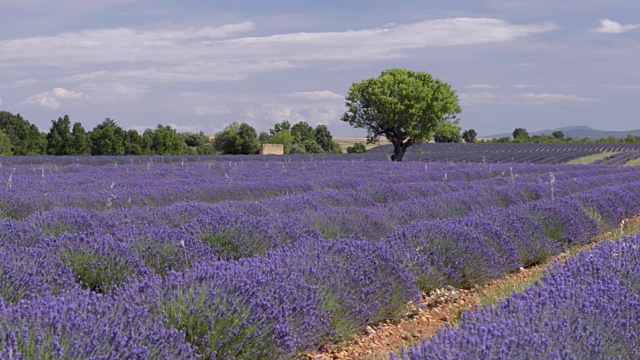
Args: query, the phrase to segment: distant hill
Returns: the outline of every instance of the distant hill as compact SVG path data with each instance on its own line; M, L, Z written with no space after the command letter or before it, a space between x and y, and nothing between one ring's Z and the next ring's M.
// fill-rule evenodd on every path
M528 132L530 136L539 135L551 135L552 132L557 131L562 131L566 137L579 138L585 138L585 137L593 139L607 138L610 136L617 138L624 138L629 135L640 136L640 129L625 131L615 131L597 130L587 126L574 126L568 127L532 132ZM483 136L479 136L479 138L493 138L512 137L512 133L504 133L500 134Z

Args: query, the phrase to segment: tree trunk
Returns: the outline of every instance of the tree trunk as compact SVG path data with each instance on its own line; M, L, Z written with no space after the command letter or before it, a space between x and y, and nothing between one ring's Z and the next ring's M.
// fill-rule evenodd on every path
M391 160L394 161L401 162L406 151L407 147L404 143L400 142L395 142L393 143L394 147L394 153L391 157Z

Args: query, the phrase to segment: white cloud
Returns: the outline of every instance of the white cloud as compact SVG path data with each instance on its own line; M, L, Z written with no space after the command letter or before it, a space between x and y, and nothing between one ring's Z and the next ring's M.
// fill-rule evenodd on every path
M622 24L618 22L607 19L601 19L599 27L593 31L604 34L620 34L634 30L640 27L640 25L632 24Z
M604 86L622 90L640 90L640 84L626 84L622 85L604 85Z
M524 104L532 104L541 105L558 103L569 102L586 103L602 101L600 99L588 97L583 97L576 95L572 95L552 93L524 93L518 95L517 98Z
M345 101L345 96L336 93L328 90L318 91L297 92L284 94L281 96L303 100L320 101Z
M477 18L448 18L375 28L337 32L290 33L258 37L236 37L255 28L255 23L248 21L216 27L145 30L125 28L76 31L54 35L0 41L0 67L48 66L76 71L76 75L65 78L70 81L120 81L133 79L150 82L168 82L233 81L240 80L253 73L278 71L292 68L309 66L319 62L336 63L404 58L409 50L425 48L506 42L554 30L557 26L549 23L518 25L497 19ZM78 66L86 69L84 73L77 73Z
M83 83L77 88L87 95L87 100L98 103L104 103L112 101L116 99L139 100L142 96L151 92L150 86L143 84L111 82L105 83Z
M56 87L51 91L51 95L57 99L79 99L83 97L83 93L76 92L67 90L63 88Z
M496 89L501 87L499 85L487 84L471 84L463 86L463 88L470 89Z
M231 121L247 122L253 126L259 131L269 129L274 123L287 120L293 123L301 121L305 121L314 126L321 124L332 124L338 123L345 109L344 98L340 97L340 102L333 96L327 95L327 91L309 91L284 94L263 95L251 94L220 94L191 92L174 95L175 102L166 105L168 109L194 115L205 116L223 116ZM323 94L324 96L317 97L317 94ZM300 98L299 94L306 94ZM234 118L229 117L232 113Z
M60 100L76 100L84 98L84 94L80 92L70 91L60 87L56 87L50 91L44 92L31 96L26 99L25 103L31 105L39 106L51 109L57 109L61 107Z
M37 80L33 78L26 78L24 79L18 80L8 84L0 84L0 89L15 89L24 87L38 83L37 82Z
M588 103L602 101L600 99L569 94L545 93L526 93L511 95L503 95L485 92L479 93L463 93L459 94L460 103L464 106L470 106L482 104L505 105L545 105L565 103Z
M59 101L54 97L52 96L50 92L46 92L30 96L26 101L27 104L39 106L51 109L59 109L60 105Z
M483 92L479 93L462 93L458 94L459 99L461 105L472 105L481 104L492 103L496 102L497 97L495 94L487 92Z
M512 86L515 89L521 89L532 88L537 87L537 85L527 84L516 84Z

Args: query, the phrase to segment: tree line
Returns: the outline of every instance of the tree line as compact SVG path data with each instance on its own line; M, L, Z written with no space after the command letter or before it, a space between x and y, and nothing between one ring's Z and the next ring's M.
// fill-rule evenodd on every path
M624 138L617 138L612 136L606 137L608 138L592 139L587 137L579 138L568 137L560 130L552 132L550 135L536 135L530 136L528 132L525 128L516 128L513 132L511 137L506 137L480 140L481 142L494 143L592 143L615 144L640 144L640 136L629 135Z
M317 153L341 153L340 147L333 140L331 133L326 125L318 125L315 129L305 122L292 125L287 120L277 124L271 129L258 135L253 127L245 123L233 123L227 126L212 138L202 133L179 132L167 125L159 125L154 129L147 129L141 133L133 129L125 130L109 117L88 132L79 121L72 123L68 115L51 121L51 127L47 133L40 132L38 128L20 115L2 111L0 115L0 156L18 155L22 156L37 155L112 155L116 156L131 155L205 155L228 154L257 154L261 143L283 144L286 154Z

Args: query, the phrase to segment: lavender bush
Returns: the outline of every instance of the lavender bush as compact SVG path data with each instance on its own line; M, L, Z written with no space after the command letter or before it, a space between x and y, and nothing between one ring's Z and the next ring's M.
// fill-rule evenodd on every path
M535 358L558 359L640 359L640 246L640 235L613 243L606 243L569 261L563 266L554 266L542 279L542 285L536 285L525 292L500 303L497 307L466 313L458 329L448 328L439 333L431 342L412 349L400 357L405 360L434 359L528 359ZM399 359L392 354L391 359Z
M8 181L0 199L0 292L4 309L39 309L47 306L69 307L88 308L82 301L93 302L103 298L118 305L103 313L107 321L123 307L143 321L126 323L137 334L166 332L179 335L165 353L146 340L165 335L145 335L130 344L150 358L181 358L177 349L189 342L182 358L294 358L298 352L316 349L327 343L345 339L379 321L399 316L408 302L419 298L421 292L448 286L472 287L544 260L569 246L587 242L601 230L618 227L621 219L640 214L640 173L639 169L591 166L407 163L402 164L302 155L298 157L86 158L12 158L0 170L0 179ZM95 358L135 358L137 352L113 352L126 346L90 327L110 325L82 315L54 315L79 325L70 328L63 339L73 339L84 325L94 348L79 340L30 340L39 322L34 319L26 327L11 314L4 326L0 357L45 358L57 341L72 359L84 345ZM51 339L50 330L44 328L42 338Z
M200 359L192 345L186 342L184 334L166 326L155 318L144 308L124 303L114 298L88 293L75 293L59 297L44 296L32 301L25 301L15 305L6 304L0 300L0 359L50 359L54 360L75 359Z

